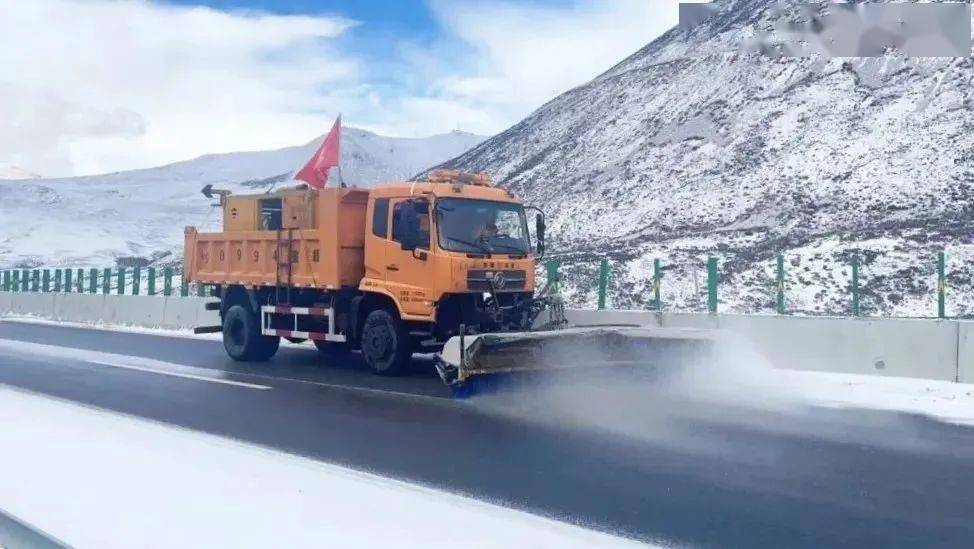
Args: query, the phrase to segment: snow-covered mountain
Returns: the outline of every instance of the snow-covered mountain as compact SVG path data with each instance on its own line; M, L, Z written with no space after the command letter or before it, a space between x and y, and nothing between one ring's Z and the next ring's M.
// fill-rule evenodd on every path
M613 262L610 304L646 308L651 298L650 265L655 256L667 266L662 286L665 308L705 309L705 256L720 258L723 310L769 311L773 304L775 254L786 256L788 308L812 313L849 312L850 260L855 253L862 259L863 311L927 316L935 312L935 254L943 248L948 254L948 314L974 314L974 228L974 58L905 58L892 50L884 57L864 58L780 57L745 51L755 36L771 36L786 23L810 26L810 21L787 20L802 14L773 0L729 0L717 2L717 12L693 29L674 28L597 78L552 100L520 123L446 164L468 170L488 170L504 185L548 211L552 251L562 259L571 302L594 303L597 259L607 254Z
M209 230L219 226L221 215L199 192L206 183L235 192L258 192L276 184L288 184L290 175L307 161L321 142L320 138L306 145L270 151L207 155L196 159L156 168L85 177L0 182L0 268L43 265L86 266L113 266L117 257L158 257L169 253L173 259L182 255L183 228L190 224ZM344 128L342 136L342 178L348 185L369 186L378 182L400 180L461 153L483 141L484 137L458 132L423 138L391 138L352 128Z
M35 179L40 177L40 176L15 165L3 162L0 162L0 180L12 180Z

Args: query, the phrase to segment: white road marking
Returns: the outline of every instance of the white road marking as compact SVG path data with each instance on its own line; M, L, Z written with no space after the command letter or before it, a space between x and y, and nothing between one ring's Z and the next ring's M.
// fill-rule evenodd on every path
M269 390L272 386L260 385L230 380L223 377L227 372L221 370L189 366L140 357L104 352L0 338L0 349L6 349L14 353L29 355L38 355L64 359L70 361L102 365L160 374L262 390Z
M262 379L277 381L283 381L313 385L329 388L352 391L390 395L402 397L440 401L451 401L451 399L443 397L427 395L419 393L411 393L398 391L351 385L347 385L286 377L247 373L241 375Z
M160 374L183 378L203 381L230 385L262 390L268 390L273 388L269 386L254 384L198 375L163 370L154 368L143 367L118 362L99 360L86 360L85 362L107 366L139 371Z
M163 374L265 390L273 387L228 380L218 377L227 371L218 369L189 366L140 357L99 351L92 351L64 346L27 342L19 340L0 338L0 348L34 352L45 355L104 365ZM453 400L445 397L400 391L334 383L263 374L256 372L231 372L237 376L271 382L280 381L312 385L334 389L442 402ZM308 348L308 352L318 352Z

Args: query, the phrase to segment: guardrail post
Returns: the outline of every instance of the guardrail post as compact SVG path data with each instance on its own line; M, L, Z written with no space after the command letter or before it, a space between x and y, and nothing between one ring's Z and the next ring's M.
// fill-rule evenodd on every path
M26 292L30 292L30 275L31 271L27 269L23 269L21 277L22 283L22 291Z
M55 269L54 274L54 292L60 292L62 289L62 269Z
M716 257L708 257L707 264L707 280L708 302L708 312L715 315L718 311L718 292L717 288L718 284L718 265Z
M784 258L782 254L778 254L776 260L776 289L777 293L776 298L776 310L777 314L785 314L786 310L785 303L785 277Z
M102 275L102 293L107 296L111 290L111 268L104 268Z
M167 297L172 295L172 275L173 275L171 267L165 267L163 270L163 274L164 278L163 293Z
M141 268L136 266L133 270L133 288L132 295L139 295L140 291L141 275Z
M64 292L69 293L72 291L73 281L72 277L73 273L73 269L64 269Z
M558 293L559 289L559 269L560 265L557 260L550 260L546 262L546 272L548 292L550 295Z
M3 271L2 276L3 292L9 292L11 287L11 279L9 271Z
M940 251L937 255L937 318L942 319L946 318L945 303L946 285L945 274L945 270L946 257L944 252Z
M33 270L32 275L32 292L39 292L40 278L40 270Z
M147 294L153 297L156 293L156 287L155 285L156 271L154 267L149 267L147 277Z
M15 292L19 291L20 282L19 281L19 271L12 271L10 276L11 282L11 292Z
M77 269L77 285L76 289L77 293L81 294L85 292L85 285L84 280L85 274L84 269Z
M603 258L600 263L598 286L598 310L604 310L606 305L606 297L609 274L609 263L607 258Z
M50 269L44 269L42 276L42 291L45 293L50 292L51 289L50 284L51 280L50 273Z
M852 268L851 279L852 307L852 314L856 317L860 316L861 310L860 306L859 269L859 258L855 254L852 258L851 270Z
M125 288L125 284L126 268L118 268L116 275L116 285L117 283L116 291L117 295L124 295Z
M188 282L185 278L185 276L181 276L181 280L180 295L182 297L189 297L189 287Z
M654 309L660 312L662 311L661 296L661 280L662 276L661 263L660 259L655 258L653 264L654 268L653 275L653 297Z

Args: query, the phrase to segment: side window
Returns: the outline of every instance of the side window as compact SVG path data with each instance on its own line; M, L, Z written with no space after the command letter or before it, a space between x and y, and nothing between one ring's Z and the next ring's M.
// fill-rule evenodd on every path
M260 229L265 231L270 230L278 230L282 229L282 201L279 197L272 199L263 199L259 201L260 213Z
M372 223L372 231L374 235L383 238L388 238L388 224L389 202L388 198L376 199L374 206L374 213Z
M414 200L415 207L420 229L419 234L419 241L417 244L419 248L430 249L430 227L429 204L425 199L420 200ZM392 238L394 241L401 242L400 230L398 216L403 201L396 203L393 209L393 217Z

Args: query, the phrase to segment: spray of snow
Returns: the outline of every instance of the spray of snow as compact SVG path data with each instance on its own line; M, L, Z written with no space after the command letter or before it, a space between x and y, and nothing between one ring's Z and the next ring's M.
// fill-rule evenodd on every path
M929 380L783 370L770 363L747 341L726 333L720 336L711 355L689 360L683 355L670 360L654 356L644 368L601 367L575 373L562 371L524 381L513 389L472 398L472 405L494 413L511 415L560 428L580 428L673 447L683 451L758 459L732 441L706 436L707 425L816 436L844 441L867 441L872 444L922 451L942 451L903 426L907 414L919 414L938 421L974 426L974 385ZM875 409L898 413L875 414Z

